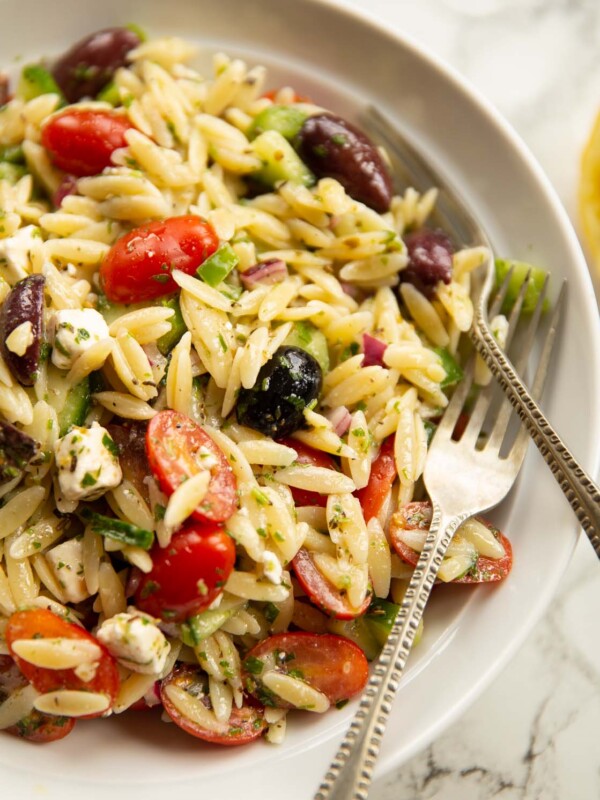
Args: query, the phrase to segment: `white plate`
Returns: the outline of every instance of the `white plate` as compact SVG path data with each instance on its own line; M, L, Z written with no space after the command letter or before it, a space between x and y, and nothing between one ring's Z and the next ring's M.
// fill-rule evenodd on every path
M585 466L594 470L598 458L600 377L599 327L591 284L575 235L551 188L528 152L500 117L452 71L414 45L357 14L320 0L286 3L279 0L103 0L55 0L51 3L28 0L0 0L3 24L0 30L0 51L7 60L58 53L86 33L111 25L137 22L153 34L177 34L196 40L210 53L220 49L272 67L272 87L289 82L341 115L351 115L369 101L381 107L408 131L457 184L490 233L497 253L527 259L550 269L557 279L569 278L568 307L545 405L551 419ZM280 798L300 800L311 797L350 718L353 707L318 718L300 714L291 721L287 742L277 749L260 742L246 748L211 748L144 714L106 721L80 722L74 735L48 747L36 747L6 736L0 746L0 782L3 797L20 800L38 797L53 800L105 799L160 800L177 792L180 797L207 796L212 800ZM378 767L380 775L418 751L462 713L516 651L550 601L572 553L578 533L573 517L540 457L532 449L514 493L493 517L514 542L515 565L509 580L499 587L448 587L438 592L426 614L426 635L411 660L389 724Z

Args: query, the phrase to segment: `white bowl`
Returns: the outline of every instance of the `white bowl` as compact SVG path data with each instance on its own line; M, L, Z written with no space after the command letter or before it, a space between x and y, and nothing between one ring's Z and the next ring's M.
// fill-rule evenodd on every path
M499 115L452 71L415 45L360 15L323 0L205 0L201 3L182 0L55 0L51 3L29 0L0 0L3 24L0 30L0 49L8 67L14 61L58 53L90 31L134 21L153 34L182 35L203 45L205 65L211 52L222 50L271 67L271 87L289 83L339 114L352 117L364 104L375 103L408 132L457 185L489 232L498 254L526 259L548 268L555 277L554 290L564 276L569 280L567 309L544 405L551 419L584 466L594 471L599 453L600 339L597 313L588 272L574 233L549 184L524 146ZM275 748L262 743L231 749L207 746L144 713L104 721L80 722L73 735L51 746L37 747L5 735L0 748L0 786L6 799L104 800L161 800L177 791L179 797L207 796L214 800L227 800L240 794L246 800L284 797L295 800L311 797L354 710L352 706L319 717L298 713L290 723L286 744ZM515 564L510 578L499 587L446 587L436 592L426 616L426 635L414 654L394 707L378 766L380 776L422 748L465 710L519 647L552 598L576 544L578 528L568 506L538 454L531 449L515 491L493 517L514 542Z

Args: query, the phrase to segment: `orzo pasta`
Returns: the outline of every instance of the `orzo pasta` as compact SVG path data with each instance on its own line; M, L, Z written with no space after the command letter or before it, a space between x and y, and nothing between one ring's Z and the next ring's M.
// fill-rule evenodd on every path
M267 93L267 71L221 54L214 56L214 75L205 77L192 68L195 49L181 39L144 39L138 29L116 28L87 38L54 62L26 66L0 118L0 727L38 742L63 738L78 717L104 716L144 705L161 706L179 726L200 739L227 745L255 740L282 741L290 708L320 713L360 692L393 621L407 579L423 542L431 513L421 484L429 437L447 402L448 390L461 379L459 341L471 323L470 274L487 256L480 247L466 250L426 223L435 205L435 191L395 195L387 161L361 130L287 87ZM510 545L498 531L475 519L458 532L439 577L466 583L503 578L511 567Z

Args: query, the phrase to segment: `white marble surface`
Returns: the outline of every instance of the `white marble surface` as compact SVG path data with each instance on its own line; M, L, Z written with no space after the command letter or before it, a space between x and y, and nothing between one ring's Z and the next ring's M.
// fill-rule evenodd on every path
M600 796L600 626L600 570L589 544L582 539L551 609L536 627L528 642L496 681L458 722L422 753L373 787L372 800L488 800L597 800ZM344 0L408 34L451 63L493 102L521 135L547 172L577 227L576 191L580 152L596 112L600 109L600 3L596 0L368 0Z

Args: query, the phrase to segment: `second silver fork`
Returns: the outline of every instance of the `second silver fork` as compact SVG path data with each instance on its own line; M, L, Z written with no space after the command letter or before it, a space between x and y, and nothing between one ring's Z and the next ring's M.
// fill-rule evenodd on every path
M481 391L470 414L470 420L458 442L453 437L458 419L463 410L473 383L475 360L474 355L467 368L465 376L452 397L430 446L424 477L433 508L432 522L420 557L386 644L375 667L352 723L316 795L316 800L366 800L375 764L396 691L413 645L417 629L443 559L456 530L467 518L495 506L505 497L517 477L528 443L527 431L522 427L509 447L509 452L504 454L505 439L513 412L507 399L500 407L485 443L480 448L478 442L493 396L494 384ZM543 389L562 305L562 291L549 324L532 389L534 396L539 397ZM544 301L546 283L521 343L517 362L519 370L524 371L534 343ZM508 348L518 323L528 283L524 283L511 313L507 335ZM510 279L509 274L490 312L495 315L499 311Z

